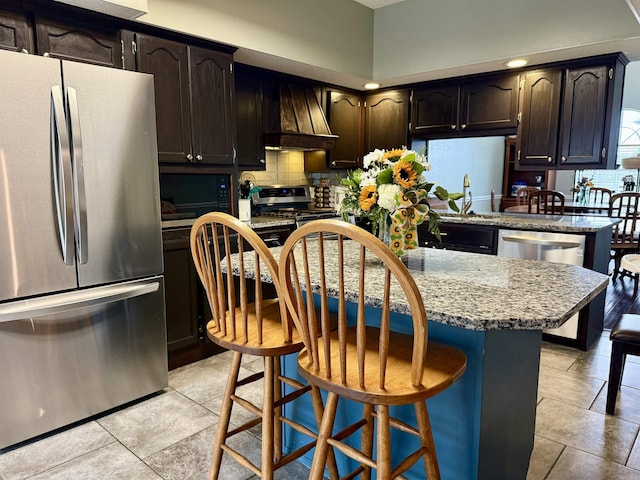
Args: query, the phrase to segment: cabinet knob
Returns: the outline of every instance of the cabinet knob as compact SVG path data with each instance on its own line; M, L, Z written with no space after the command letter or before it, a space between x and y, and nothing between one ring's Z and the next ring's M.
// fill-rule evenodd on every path
M467 124L466 126L466 124L462 124L461 127L461 129L466 129Z
M186 159L191 162L193 159L193 155L190 153L186 155Z
M455 125L451 125L451 129L454 130L455 130L457 126Z
M27 54L29 54L29 51L27 49L23 48L22 48L20 53Z
M265 164L265 159L261 159L260 158L259 163L264 164Z
M332 161L331 163L332 164L330 165L335 167L336 165L336 161Z
M198 161L202 161L203 157L201 154L197 154L199 155L196 155L196 160Z
M548 163L553 163L553 158L549 156L547 159Z
M45 57L49 57L49 52L44 52L43 55Z
M563 156L561 159L561 160L563 163L567 161L567 158Z

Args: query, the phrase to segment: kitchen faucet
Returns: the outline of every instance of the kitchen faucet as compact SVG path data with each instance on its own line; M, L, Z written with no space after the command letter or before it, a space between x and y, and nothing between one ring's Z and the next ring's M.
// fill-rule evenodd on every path
M462 205L460 211L461 215L467 215L468 211L469 211L472 204L472 194L470 189L468 193L469 197L469 200L466 199L467 195L467 190L470 186L470 180L468 174L465 174L463 182L463 190Z

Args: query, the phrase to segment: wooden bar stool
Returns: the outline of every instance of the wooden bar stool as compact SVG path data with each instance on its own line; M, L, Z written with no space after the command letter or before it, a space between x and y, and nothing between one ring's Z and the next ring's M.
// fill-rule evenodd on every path
M209 479L218 479L223 452L263 479L272 480L274 471L298 458L315 446L317 433L282 416L282 406L306 393L311 393L316 420L319 424L322 414L322 402L318 389L280 375L280 356L301 351L303 344L279 298L263 298L262 272L271 276L277 294L279 289L277 263L266 245L252 229L234 217L214 211L197 219L192 228L190 241L194 263L207 296L213 317L207 324L207 335L215 343L234 352L225 390L213 451ZM227 439L262 423L262 451L260 468L253 464L249 459L226 444ZM311 441L287 455L282 454L282 422L310 437ZM263 403L261 408L236 394L237 387L256 381L264 377ZM240 365L244 353L264 358L264 371L238 381ZM255 418L229 431L230 416L234 403L255 414ZM255 270L254 280L247 279L245 268L250 262ZM338 479L334 461L329 464L332 479ZM282 384L286 384L294 390L283 396ZM231 254L236 252L238 256L232 261Z
M612 350L607 394L606 409L606 413L614 415L617 393L621 385L624 366L627 354L636 355L640 355L640 315L636 314L624 314L613 327L611 333L610 338L612 342Z
M429 480L441 478L425 400L443 391L461 377L466 367L466 356L458 349L428 341L426 312L418 287L407 268L385 244L361 228L339 220L316 220L295 230L283 246L279 262L281 293L306 346L298 357L298 368L309 383L329 392L310 473L311 480L320 480L329 454L334 449L357 462L357 468L342 478L371 478L371 470L375 468L378 479L386 480L400 476L422 458ZM362 404L362 418L339 432L333 432L338 403L342 397ZM392 466L391 427L419 438L417 449ZM407 306L413 326L413 335L390 331L390 308L395 301ZM396 405L414 405L416 427L390 416L389 407ZM338 329L331 331L328 295L337 298ZM372 309L366 307L367 290L383 291L383 301ZM319 329L316 308L310 298L305 297L311 289L318 294L320 306ZM361 430L360 449L344 441ZM356 304L355 325L348 325L346 311ZM375 279L365 273L373 267ZM374 454L374 430L376 430L376 450ZM404 453L402 444L395 453Z

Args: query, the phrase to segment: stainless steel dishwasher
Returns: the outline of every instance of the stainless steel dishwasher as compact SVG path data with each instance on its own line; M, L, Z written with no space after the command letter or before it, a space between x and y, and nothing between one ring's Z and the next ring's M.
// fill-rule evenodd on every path
M545 232L510 230L499 229L497 255L506 257L538 260L583 266L584 260L585 236L581 235ZM572 339L577 339L578 331L578 320L579 314L575 314L560 327L555 329L544 329L545 333Z

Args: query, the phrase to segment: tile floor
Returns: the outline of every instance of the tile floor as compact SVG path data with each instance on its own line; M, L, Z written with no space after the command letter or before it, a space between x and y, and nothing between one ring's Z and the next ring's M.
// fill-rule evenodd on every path
M230 360L229 354L225 353L170 372L169 388L161 393L122 409L15 448L0 451L0 480L83 479L195 480L206 478L225 376ZM535 446L527 480L550 479L640 479L640 358L629 356L615 418L604 414L610 350L610 343L607 332L588 353L544 342L542 350ZM236 437L236 446L259 458L260 443L254 432L244 432ZM225 458L221 478L239 480L254 478L250 472ZM295 462L279 474L280 479L307 479L308 469ZM243 363L244 375L261 369L261 361L249 359ZM259 398L262 389L258 386L244 392L246 396Z

